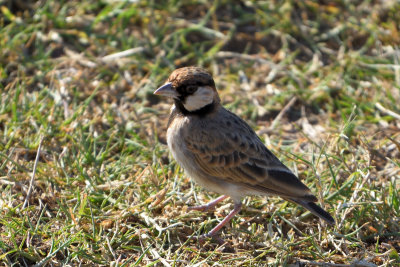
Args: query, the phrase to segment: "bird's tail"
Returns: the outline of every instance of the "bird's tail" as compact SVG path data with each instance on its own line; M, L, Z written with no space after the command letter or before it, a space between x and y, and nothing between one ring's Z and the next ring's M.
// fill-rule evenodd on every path
M293 202L302 206L308 210L313 214L324 220L328 223L331 224L335 224L335 220L334 219L329 213L313 202L308 201L304 200L294 199L290 198L289 200Z

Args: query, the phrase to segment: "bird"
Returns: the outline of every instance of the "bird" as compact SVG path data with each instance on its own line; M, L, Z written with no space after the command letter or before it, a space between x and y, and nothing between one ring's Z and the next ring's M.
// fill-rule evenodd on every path
M170 75L165 84L155 90L154 94L174 99L167 127L166 139L168 147L174 159L184 170L185 174L201 186L210 191L221 194L218 198L204 205L189 207L189 210L207 211L228 197L234 201L234 209L208 233L202 235L202 237L213 237L242 209L242 199L247 196L257 195L266 196L279 196L286 200L300 205L331 225L335 223L333 217L316 203L318 200L307 186L267 148L252 128L241 118L223 107L212 76L208 71L200 67L192 66L175 69Z

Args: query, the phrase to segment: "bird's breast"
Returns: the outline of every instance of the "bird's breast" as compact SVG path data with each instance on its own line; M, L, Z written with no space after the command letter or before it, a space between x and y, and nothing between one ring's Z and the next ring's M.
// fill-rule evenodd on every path
M194 154L189 150L185 141L185 136L188 132L191 122L189 118L185 117L177 118L172 121L167 131L167 143L170 151L172 155L177 162L184 170L187 176L188 176L204 187L208 188L210 184L208 175L203 172L196 162Z
M191 163L193 164L193 156L188 150L186 145L184 141L184 136L185 128L188 122L186 118L175 118L171 123L167 131L167 143L170 151L175 160L187 171L189 171Z

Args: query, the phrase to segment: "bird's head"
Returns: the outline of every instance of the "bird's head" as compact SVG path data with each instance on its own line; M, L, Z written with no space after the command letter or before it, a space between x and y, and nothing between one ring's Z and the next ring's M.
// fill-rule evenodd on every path
M214 81L211 75L204 69L197 67L186 67L177 69L171 73L166 83L156 90L153 94L171 97L175 100L175 105L184 113L197 113L210 110L215 106L216 106L220 103L220 99L216 90Z

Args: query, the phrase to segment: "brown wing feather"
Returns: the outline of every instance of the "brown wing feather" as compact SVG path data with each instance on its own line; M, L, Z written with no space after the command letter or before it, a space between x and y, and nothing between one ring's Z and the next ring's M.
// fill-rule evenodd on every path
M310 201L316 201L316 199L302 182L266 148L253 130L242 120L234 114L222 108L217 112L224 112L215 117L224 118L223 122L208 118L205 124L201 119L198 123L202 125L194 125L192 130L190 128L185 136L185 142L189 150L193 153L196 163L201 166L202 170L211 176L245 186L261 193L266 193L288 197L304 199ZM196 131L193 129L202 129Z

